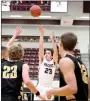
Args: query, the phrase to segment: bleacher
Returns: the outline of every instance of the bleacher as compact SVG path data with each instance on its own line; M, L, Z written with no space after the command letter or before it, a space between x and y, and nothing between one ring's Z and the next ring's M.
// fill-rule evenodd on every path
M32 6L33 5L39 5L41 7L42 11L50 11L50 7L51 3L50 1L44 1L42 5L40 1L22 1L22 3L19 2L21 1L11 1L10 4L10 10L13 11L29 11L29 10Z

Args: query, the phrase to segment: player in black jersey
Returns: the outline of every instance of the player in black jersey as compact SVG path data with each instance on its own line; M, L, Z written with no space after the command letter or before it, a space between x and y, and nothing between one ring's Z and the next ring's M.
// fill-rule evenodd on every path
M75 56L81 64L85 66L81 60L81 56L80 51L79 49L74 49L74 54ZM88 75L88 99L90 99L90 75Z
M39 92L33 84L30 79L29 75L28 71L29 73L29 67L28 65L23 63L22 61L21 63L21 60L23 56L23 50L21 46L22 45L19 45L15 46L11 46L8 51L9 60L4 62L3 64L2 62L1 71L1 101L18 101L18 97L20 94L20 90L22 83L23 80L24 82L28 88L40 98L43 100L45 100L42 96L41 97Z
M59 50L59 52L62 58L61 58L59 63L60 67L60 71L62 76L60 76L60 88L58 89L53 89L47 92L47 97L49 98L53 95L61 96L60 97L60 101L64 101L71 100L75 99L75 101L88 101L88 75L87 70L85 66L86 65L84 65L78 61L78 59L73 55L73 51L77 43L77 36L72 33L69 32L64 34L60 37Z
M8 49L13 43L17 36L21 33L22 29L20 26L17 26L15 32L12 37L9 41L6 46L2 46L1 49L1 63L5 62L6 60L7 62L8 56Z
M6 46L2 46L1 51L2 55L1 53L2 60L1 58L1 63L2 63L8 60L8 49L13 43L17 36L22 32L22 28L21 27L17 25L15 32L12 37L9 41ZM23 99L21 97L22 91L23 90L19 91L21 92L19 97L17 98L19 99ZM21 89L22 87L23 87L22 85Z

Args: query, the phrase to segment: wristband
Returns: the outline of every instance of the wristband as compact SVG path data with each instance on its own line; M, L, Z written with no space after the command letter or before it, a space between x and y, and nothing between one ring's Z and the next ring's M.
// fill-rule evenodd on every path
M40 94L39 90L38 92L37 90L36 96L39 96Z

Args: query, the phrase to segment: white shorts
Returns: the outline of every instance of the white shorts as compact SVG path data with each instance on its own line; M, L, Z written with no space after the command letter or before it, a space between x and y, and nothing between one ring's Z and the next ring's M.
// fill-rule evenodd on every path
M40 93L40 95L45 97L47 101L48 100L52 100L55 98L53 97L50 99L47 98L46 95L46 91L51 90L49 89L53 89L49 87L39 86L38 84L37 88ZM40 100L42 99L38 98L35 94L34 96L34 101Z

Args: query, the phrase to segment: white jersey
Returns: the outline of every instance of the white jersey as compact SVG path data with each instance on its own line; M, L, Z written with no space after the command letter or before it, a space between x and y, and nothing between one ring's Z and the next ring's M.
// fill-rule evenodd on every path
M44 86L46 86L51 87L52 85L53 80L54 78L55 70L54 61L52 60L48 62L45 58L43 61L39 66L39 85Z

